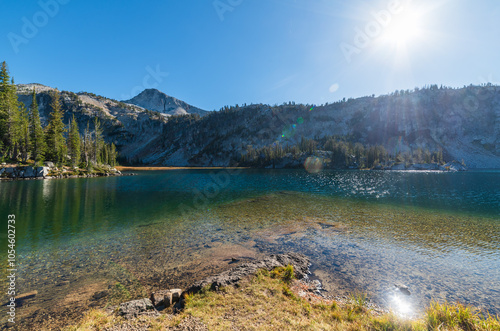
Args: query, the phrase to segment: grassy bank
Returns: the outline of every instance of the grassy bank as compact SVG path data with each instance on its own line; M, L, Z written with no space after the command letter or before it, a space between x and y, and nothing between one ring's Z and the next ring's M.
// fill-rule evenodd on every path
M101 310L90 310L78 325L66 328L66 330L109 330L127 328L132 329L137 328L155 330L173 329L246 330L423 330L500 330L500 321L498 317L484 316L475 309L458 304L446 304L432 303L422 318L417 320L404 320L391 313L381 313L367 307L366 297L362 295L354 295L344 303L322 299L303 290L304 285L293 279L293 267L279 268L271 272L261 270L253 277L243 281L236 287L230 286L223 288L216 292L204 288L200 293L185 296L185 308L180 314L174 315L166 313L156 317L141 317L130 322Z

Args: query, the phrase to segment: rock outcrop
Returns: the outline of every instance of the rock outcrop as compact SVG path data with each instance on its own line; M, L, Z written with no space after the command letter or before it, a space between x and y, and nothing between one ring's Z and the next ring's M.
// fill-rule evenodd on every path
M5 167L0 169L0 178L10 178L14 179L19 178L46 178L49 172L49 167L35 167L27 166L25 167Z
M126 319L130 319L138 317L140 315L159 315L150 299L144 299L133 300L128 302L122 303L118 306L118 314Z
M109 176L120 176L123 174L114 168L110 167L106 168L103 173L92 173L85 170L80 171L75 168L76 174L72 171L67 171L67 169L59 169L53 166L54 167L45 166L41 167L21 166L15 167L6 167L0 168L0 179L40 179L51 178L84 177Z
M467 169L467 167L461 163L460 163L456 161L453 161L448 163L443 166L446 170L453 171L466 171Z
M163 290L157 291L151 294L151 298L146 298L129 301L116 306L107 308L108 313L115 313L126 319L133 319L143 315L152 316L160 315L158 311L173 306L174 310L183 308L183 299L186 294L196 293L207 286L214 290L224 286L235 285L241 280L254 274L260 269L265 269L270 271L277 267L284 267L293 265L296 279L306 279L309 272L310 261L305 255L297 253L288 253L284 254L274 254L260 260L242 264L217 275L211 276L200 281L196 282L184 291L177 289ZM321 289L321 285L319 281L312 281L314 291L320 293ZM97 293L93 296L100 297L101 293Z
M284 254L274 254L261 260L245 263L214 276L209 277L195 283L182 293L196 293L208 285L212 290L229 285L234 285L244 278L254 274L260 269L272 270L277 267L284 267L288 265L293 265L296 279L301 279L307 276L309 272L310 260L305 255L297 253L288 253Z

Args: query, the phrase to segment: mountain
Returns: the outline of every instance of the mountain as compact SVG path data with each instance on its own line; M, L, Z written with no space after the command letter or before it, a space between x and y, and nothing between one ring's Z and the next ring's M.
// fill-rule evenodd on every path
M208 112L206 111L190 105L185 102L170 96L156 89L146 89L134 98L124 101L123 102L135 105L154 111L169 115L176 115L197 114L201 116L208 114Z
M162 114L145 109L141 107L96 95L92 93L82 92L77 93L66 91L61 91L61 102L64 115L63 122L68 124L74 114L79 126L79 130L82 134L88 123L91 130L93 130L93 118L98 117L103 127L103 135L106 142L115 144L121 156L120 160L138 160L143 158L147 152L149 144L161 134L163 125L168 121ZM31 92L35 89L43 128L47 124L49 117L52 97L50 93L54 88L38 84L17 84L18 99L25 104L27 108L31 105L32 99Z
M472 86L456 89L433 86L409 91L398 91L389 95L364 97L318 106L289 103L278 106L270 106L261 104L242 107L227 107L218 112L212 112L203 118L181 117L167 122L145 162L168 165L226 165L237 162L250 146L255 149L266 146L271 146L277 142L282 146L298 144L303 136L320 142L331 136L341 137L353 143L359 142L366 146L381 145L394 156L399 152L412 152L419 148L442 152L446 161L456 160L463 161L471 168L500 168L500 86Z
M104 126L105 141L116 143L122 162L140 163L149 165L194 166L222 166L237 164L250 145L255 149L278 143L282 146L298 144L303 137L321 142L331 136L340 137L351 143L359 142L366 146L383 145L389 153L411 152L419 148L442 152L446 161L463 160L471 168L500 168L500 86L472 86L456 89L433 86L411 91L398 91L388 95L361 97L318 106L289 103L278 106L257 104L240 107L225 107L219 111L205 113L203 117L196 113L178 116L167 116L162 112L145 109L141 104L147 106L146 101L165 100L164 104L173 105L176 99L169 97L158 91L146 90L134 99L139 105L121 102L88 93L61 92L65 123L75 114L82 131L89 121L92 130L92 118L97 115ZM29 107L31 100L30 91L35 87L43 121L48 119L51 88L38 84L18 85L19 99ZM177 100L180 108L188 111L194 108ZM167 113L173 109L165 107Z

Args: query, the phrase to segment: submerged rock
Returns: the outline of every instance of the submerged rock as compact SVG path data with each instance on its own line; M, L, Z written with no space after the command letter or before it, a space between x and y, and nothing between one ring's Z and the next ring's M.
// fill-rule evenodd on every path
M100 299L105 297L109 295L109 292L107 291L98 291L100 292L96 292L92 295L91 300L100 300Z
M404 285L399 284L395 284L395 286L399 291L401 293L407 296L410 296L411 294L411 292L410 292L408 287Z

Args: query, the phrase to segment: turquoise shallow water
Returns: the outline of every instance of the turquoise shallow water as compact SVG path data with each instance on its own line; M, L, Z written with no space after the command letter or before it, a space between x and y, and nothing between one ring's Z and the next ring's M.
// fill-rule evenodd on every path
M230 267L227 262L233 256L240 257L242 261L272 252L297 251L312 257L314 277L319 277L330 294L341 296L354 289L366 291L375 302L405 313L420 311L431 298L475 304L494 313L500 313L500 171L484 171L457 173L431 172L333 171L310 174L303 170L177 170L169 171L139 172L138 176L125 177L5 182L0 183L0 211L2 215L16 214L20 293L37 289L40 295L21 311L28 316L36 309L65 309L72 305L88 305L94 293L104 290L109 294L95 303L98 307L125 298L142 295L152 288L164 286L183 286L203 275ZM405 284L413 294L409 297L401 297L393 284ZM1 236L0 244L6 248L6 237ZM75 299L75 292L85 299Z

